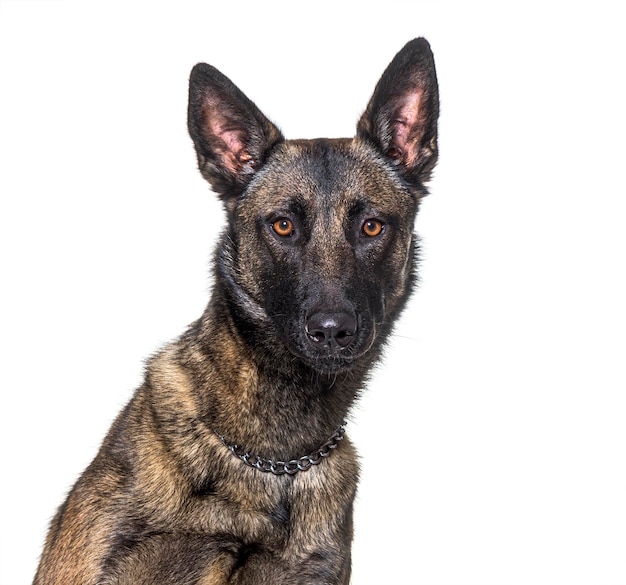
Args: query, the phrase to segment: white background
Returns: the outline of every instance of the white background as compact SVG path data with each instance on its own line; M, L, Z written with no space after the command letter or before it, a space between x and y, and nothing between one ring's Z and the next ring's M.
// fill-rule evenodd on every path
M356 511L353 585L626 584L626 331L625 44L620 2L445 2L311 3L73 0L0 0L0 325L2 466L0 576L1 585L26 585L32 579L49 519L78 475L92 458L110 423L142 378L143 359L200 315L208 298L210 250L225 218L198 171L185 123L188 73L197 61L207 61L228 74L290 138L350 135L383 69L408 39L423 35L429 39L436 57L441 93L440 165L415 227L423 238L421 285L348 428L362 455L363 474Z

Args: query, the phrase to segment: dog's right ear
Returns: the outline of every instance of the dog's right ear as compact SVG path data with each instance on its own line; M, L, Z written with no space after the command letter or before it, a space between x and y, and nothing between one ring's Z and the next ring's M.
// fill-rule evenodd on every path
M256 172L264 163L270 150L284 139L278 128L267 119L251 100L246 97L229 79L212 66L202 63L195 66L191 72L189 86L188 129L195 146L200 172L225 202L237 196L243 191Z

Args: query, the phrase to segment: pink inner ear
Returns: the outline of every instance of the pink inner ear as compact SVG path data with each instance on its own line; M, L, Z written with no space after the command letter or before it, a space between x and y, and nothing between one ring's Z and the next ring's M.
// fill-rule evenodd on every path
M420 105L424 90L411 93L405 96L399 108L398 108L394 122L392 143L391 148L391 155L395 158L399 159L405 164L411 165L417 157L418 153L417 144L421 136L419 129Z
M228 127L232 125L232 120L211 108L207 108L205 112L205 120L207 132L209 140L213 143L216 153L221 157L222 163L231 173L238 173L241 169L242 165L252 160L252 156L247 152L244 132L239 128Z

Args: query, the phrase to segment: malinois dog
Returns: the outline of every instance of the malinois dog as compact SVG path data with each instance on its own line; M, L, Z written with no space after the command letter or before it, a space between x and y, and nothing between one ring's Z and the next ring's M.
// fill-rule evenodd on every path
M145 381L114 423L94 461L81 476L53 520L34 585L348 585L351 571L352 512L358 477L357 453L344 433L344 422L414 286L417 248L413 222L437 158L438 89L432 52L424 39L414 39L399 52L383 74L357 126L354 139L285 140L276 126L226 77L210 65L196 64L190 75L188 125L201 173L224 203L227 219L215 254L214 287L205 313L179 338L148 360Z

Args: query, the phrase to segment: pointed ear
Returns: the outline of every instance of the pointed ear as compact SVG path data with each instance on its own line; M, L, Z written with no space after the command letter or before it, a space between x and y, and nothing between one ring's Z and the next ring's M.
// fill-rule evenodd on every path
M200 171L224 201L240 194L265 161L270 150L284 139L280 132L242 92L225 76L212 66L205 64L198 64L191 71L189 87L188 129L195 146Z
M392 160L409 183L425 193L424 183L427 182L436 163L438 153L437 136L437 123L439 112L438 87L433 56L428 43L425 39L419 38L411 41L398 53L383 74L375 89L372 97L357 126L357 135L373 144L386 157Z

